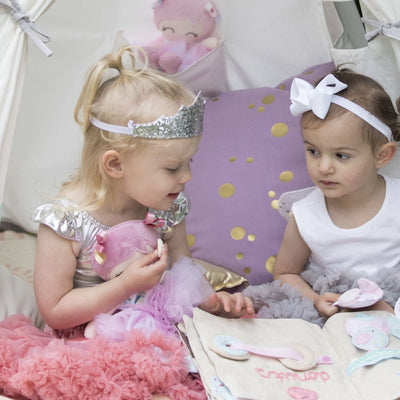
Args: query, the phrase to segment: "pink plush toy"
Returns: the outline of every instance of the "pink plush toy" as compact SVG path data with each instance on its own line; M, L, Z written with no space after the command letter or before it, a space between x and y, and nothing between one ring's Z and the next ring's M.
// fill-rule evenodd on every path
M128 221L114 226L104 233L96 236L97 243L94 248L91 255L91 261L95 272L104 280L109 280L121 274L129 263L137 259L161 246L158 231L154 228L159 224L163 224L165 221L158 221L153 218L151 213L148 213L144 221L138 220ZM92 338L96 336L96 328L93 321L86 326L84 334L86 338ZM109 310L110 314L115 310Z
M154 14L154 21L158 30L162 32L162 37L148 46L143 47L147 54L149 61L150 67L172 74L183 71L217 46L219 40L215 35L216 18L218 17L218 12L210 0L158 0L153 4Z
M100 335L116 340L121 340L128 331L134 328L142 329L148 332L158 330L167 333L175 333L175 323L179 322L185 314L190 316L194 307L204 302L214 291L204 275L204 269L199 265L195 264L190 257L181 257L168 269L164 273L159 283L145 293L138 293L134 294L116 309L109 310L109 312L96 315L94 320L87 324L84 334L87 339ZM128 221L114 226L107 231L96 236L97 243L92 250L91 259L94 271L104 280L112 279L122 273L129 263L156 249L160 258L163 246L157 228L162 228L167 222L157 218L152 212L148 212L144 220Z
M97 244L92 252L91 258L94 271L104 280L109 280L119 275L129 263L156 249L159 235L154 226L143 221L137 220L122 223L115 226L103 234L98 234L96 237Z
M383 296L383 291L375 282L368 280L364 278L360 278L357 282L359 287L351 289L342 294L339 298L333 305L341 307L350 308L361 308L370 306L374 304L380 300Z

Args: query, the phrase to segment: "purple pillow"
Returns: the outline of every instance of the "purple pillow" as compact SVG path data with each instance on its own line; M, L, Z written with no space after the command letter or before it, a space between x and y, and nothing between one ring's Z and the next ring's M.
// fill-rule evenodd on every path
M191 197L192 209L186 220L188 240L193 256L231 270L247 278L250 284L260 284L271 280L274 261L280 245L287 221L277 211L278 198L285 192L313 185L306 171L304 152L299 123L299 117L293 117L289 111L289 93L292 77L275 88L267 87L227 92L218 97L207 101L205 110L204 131L199 150L194 157L192 165L193 180L187 184L186 190ZM312 68L298 75L312 83L330 72L335 67L331 62Z

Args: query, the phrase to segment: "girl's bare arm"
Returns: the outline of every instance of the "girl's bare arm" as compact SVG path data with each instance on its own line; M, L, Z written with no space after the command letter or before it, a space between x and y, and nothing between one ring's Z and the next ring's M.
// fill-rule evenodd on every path
M274 269L274 280L280 280L282 284L287 283L296 288L306 297L312 300L315 308L321 316L329 317L339 311L338 307L331 305L338 299L339 294L328 292L320 294L316 293L303 279L300 275L310 254L310 250L300 235L295 219L292 217L289 221L285 231L284 237L277 257Z
M113 279L92 287L80 288L73 288L73 279L76 267L76 259L78 252L78 246L76 242L62 238L50 228L44 225L40 225L38 233L34 277L34 286L38 307L43 318L48 325L55 329L68 329L93 319L96 314L110 311L134 293L147 289L158 282L167 264L167 251L165 250L158 261L156 251L149 254L129 265L121 275Z
M298 230L297 224L293 216L289 221L287 225L274 267L273 280L280 280L282 284L286 283L298 289L306 296L314 300L317 295L301 277L300 274L303 270L306 262L310 254L310 250L302 238Z

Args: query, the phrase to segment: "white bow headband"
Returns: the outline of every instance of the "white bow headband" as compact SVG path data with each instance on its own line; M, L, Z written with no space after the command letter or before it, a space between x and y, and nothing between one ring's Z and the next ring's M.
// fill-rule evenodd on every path
M319 118L324 119L328 112L332 102L350 111L365 121L384 135L389 141L392 140L392 132L390 128L367 110L355 103L345 98L335 94L345 89L347 85L340 81L333 75L329 74L319 82L315 88L308 82L299 78L294 78L292 82L290 97L292 103L290 106L290 111L292 115L297 116L311 110Z

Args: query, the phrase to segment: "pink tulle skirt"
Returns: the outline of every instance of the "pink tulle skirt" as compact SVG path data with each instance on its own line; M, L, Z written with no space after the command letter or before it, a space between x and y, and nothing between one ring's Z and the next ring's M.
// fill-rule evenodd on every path
M203 276L203 270L188 258L183 258L168 272L162 282L146 293L143 303L125 307L114 315L102 314L95 319L99 335L92 339L74 339L58 338L50 331L43 331L33 326L32 321L21 315L14 315L0 322L0 393L20 399L43 400L71 400L88 399L119 400L123 399L142 400L151 399L152 394L163 394L177 400L205 400L207 396L198 376L189 373L190 365L186 348L174 333L174 324L180 321L185 313L191 316L193 307L203 302L213 291Z
M117 313L111 314L100 314L95 318L94 322L97 334L117 340L121 340L127 332L134 328L138 329L142 329L146 332L150 332L155 330L167 333L174 333L175 329L175 324L182 321L183 315L192 316L193 307L200 305L214 292L209 283L205 278L203 268L187 257L182 257L174 264L173 268L166 272L162 281L145 294L143 302L124 306Z

